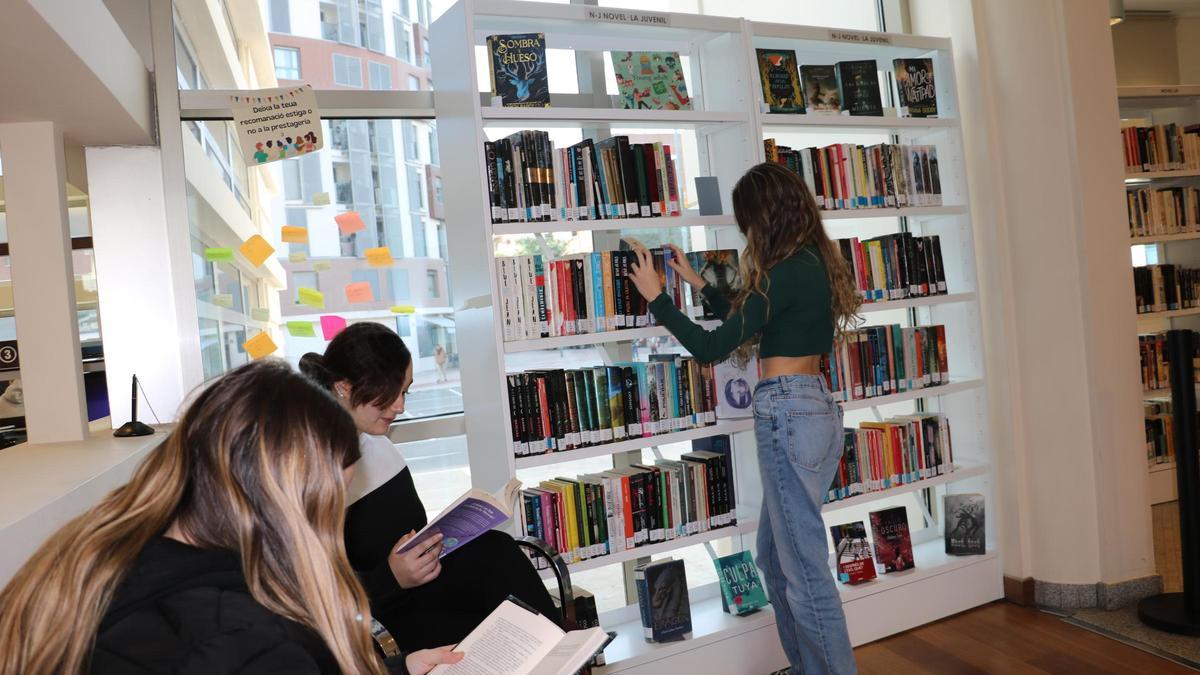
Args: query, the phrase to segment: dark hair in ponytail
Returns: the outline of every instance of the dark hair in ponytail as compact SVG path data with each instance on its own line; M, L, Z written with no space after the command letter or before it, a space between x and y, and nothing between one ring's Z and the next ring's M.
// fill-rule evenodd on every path
M399 398L407 372L412 362L411 353L397 333L379 324L371 322L351 324L335 336L327 347L323 356L312 352L305 354L299 361L300 371L331 391L336 382L347 381L351 388L350 404L354 406L367 405L385 406Z

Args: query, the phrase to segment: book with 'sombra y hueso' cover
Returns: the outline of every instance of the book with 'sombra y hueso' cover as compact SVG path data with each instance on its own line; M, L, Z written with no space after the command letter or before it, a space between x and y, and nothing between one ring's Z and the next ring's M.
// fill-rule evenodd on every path
M667 558L634 568L645 640L655 642L661 642L682 639L692 632L692 624L684 561Z
M937 105L932 58L916 58L914 59L894 59L893 63L900 115L907 117L937 117Z
M876 571L866 534L866 529L862 520L850 523L836 525L830 528L835 548L838 580L844 583L855 584L877 578Z
M756 49L764 103L768 105L771 113L805 113L805 102L797 68L796 55L793 49Z
M836 69L831 65L803 65L799 69L806 105L808 113L825 114L838 114L841 109L841 102L839 92Z
M692 102L689 96L678 52L652 52L612 51L611 60L624 109L647 109L692 110Z
M731 555L720 557L714 560L722 590L722 607L725 612L741 616L757 611L769 604L762 582L750 551L742 551Z
M546 61L544 33L523 34L492 35L487 37L487 47L490 60L491 95L501 97L504 107L550 107Z
M914 564L910 533L907 518L906 507L901 506L870 512L869 516L872 530L877 563L881 566L884 573L901 571L913 568Z
M503 602L454 649L466 656L454 665L441 664L430 671L430 675L476 675L483 672L492 675L574 675L608 642L608 634L600 626L565 633L551 620L515 603L511 599Z
M861 60L859 61L845 61L837 63L835 67L842 110L852 116L883 116L882 103L878 79L878 70L875 60Z
M945 552L951 555L981 555L986 552L985 541L985 512L983 495L975 493L949 494L944 496Z
M443 549L439 557L444 557L496 526L512 518L512 510L521 482L514 478L507 483L497 496L475 488L469 490L448 506L410 539L396 549L397 554L419 547L425 541L439 533L443 534Z

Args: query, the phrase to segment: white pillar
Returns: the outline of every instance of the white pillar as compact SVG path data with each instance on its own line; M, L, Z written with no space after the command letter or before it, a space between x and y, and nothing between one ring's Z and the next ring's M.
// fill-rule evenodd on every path
M62 134L53 122L0 123L0 153L3 157L7 219L16 326L29 443L40 443L82 440L88 431L65 187L65 162Z

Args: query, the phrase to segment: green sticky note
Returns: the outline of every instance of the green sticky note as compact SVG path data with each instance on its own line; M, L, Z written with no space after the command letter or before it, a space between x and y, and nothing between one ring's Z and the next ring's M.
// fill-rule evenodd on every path
M230 294L214 294L211 298L211 303L214 305L226 308L233 308L233 296Z
M253 320L265 322L270 321L270 310L265 308L253 308L251 311L251 317Z
M210 262L234 262L233 251L231 248L205 248L205 259Z
M289 334L295 337L316 337L313 322L309 321L287 321L286 326Z

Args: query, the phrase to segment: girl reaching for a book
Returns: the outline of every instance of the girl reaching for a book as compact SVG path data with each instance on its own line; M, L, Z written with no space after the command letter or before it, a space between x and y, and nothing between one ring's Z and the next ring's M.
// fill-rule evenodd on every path
M536 570L508 534L492 530L440 559L442 535L435 535L430 546L418 546L405 553L395 553L397 547L427 524L427 514L403 455L386 436L392 422L405 410L405 397L413 379L412 356L400 336L379 324L365 322L348 326L330 341L323 355L308 353L300 361L301 370L329 390L350 413L357 427L362 455L348 489L345 534L347 555L367 590L373 615L388 629L402 651L459 642L510 594L557 622L558 613Z
M648 252L640 248L630 276L660 325L664 325L699 362L718 362L738 350L744 357L756 343L763 372L752 398L763 498L758 530L758 557L776 614L777 629L793 673L827 673L838 675L856 672L840 598L827 562L826 535L821 513L822 499L837 470L842 448L842 413L819 370L820 355L830 352L835 334L854 325L860 299L849 268L836 245L826 235L814 197L801 177L776 162L752 166L733 189L734 216L747 243L740 259L742 287L731 303L694 271L677 248L669 264L683 280L701 290L706 306L725 321L709 332L686 317L665 293Z

